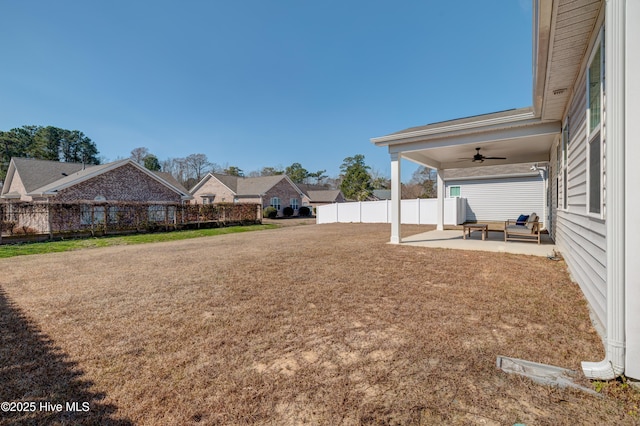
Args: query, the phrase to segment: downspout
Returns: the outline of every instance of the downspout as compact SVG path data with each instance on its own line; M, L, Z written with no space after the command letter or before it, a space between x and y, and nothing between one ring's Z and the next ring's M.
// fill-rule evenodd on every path
M607 280L605 358L599 362L583 362L582 366L585 376L591 379L610 380L622 375L625 370L625 215L625 51L625 14L626 4L625 0L606 0L605 42L606 126L605 150L606 156L606 242Z

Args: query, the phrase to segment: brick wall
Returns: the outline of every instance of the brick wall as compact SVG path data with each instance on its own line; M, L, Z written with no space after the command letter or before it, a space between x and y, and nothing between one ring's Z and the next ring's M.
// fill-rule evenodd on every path
M196 192L192 194L194 198L191 202L197 204L203 204L202 194L215 194L214 203L233 203L235 194L224 185L220 181L213 177L210 177Z
M60 191L55 198L55 202L72 202L82 200L94 200L101 195L108 201L153 202L166 203L181 203L181 195L167 187L131 164L127 164Z
M280 198L281 207L277 215L282 215L282 209L291 205L290 200L297 199L298 204L298 208L302 206L301 194L285 179L283 179L266 192L263 198L263 208L270 206L272 197L276 197ZM293 214L297 214L297 210Z

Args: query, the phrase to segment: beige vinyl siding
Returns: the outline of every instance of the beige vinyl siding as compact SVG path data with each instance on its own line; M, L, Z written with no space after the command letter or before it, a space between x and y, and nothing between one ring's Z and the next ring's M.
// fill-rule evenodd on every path
M583 76L578 85L569 109L570 136L568 164L568 207L566 211L559 209L556 213L555 241L566 262L573 279L579 284L600 323L604 325L606 318L606 230L605 221L587 214L587 170L586 97L585 80Z

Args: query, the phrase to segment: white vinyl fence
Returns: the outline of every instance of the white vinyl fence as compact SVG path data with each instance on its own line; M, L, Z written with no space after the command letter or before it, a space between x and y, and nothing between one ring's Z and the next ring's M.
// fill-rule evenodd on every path
M355 202L330 204L316 207L316 219L317 224L336 223L391 223L391 212L392 207L391 200L383 200L381 201ZM437 224L437 199L401 200L401 224ZM464 223L466 219L466 198L445 198L444 203L444 225L458 225Z

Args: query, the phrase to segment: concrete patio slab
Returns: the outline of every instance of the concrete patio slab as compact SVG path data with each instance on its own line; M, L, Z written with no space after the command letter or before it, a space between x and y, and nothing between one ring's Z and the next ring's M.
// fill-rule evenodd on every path
M504 241L504 235L502 231L489 231L487 239L483 241L481 237L481 232L472 232L470 237L464 240L462 230L448 230L438 231L431 231L403 238L400 244L425 247L483 251L500 252L548 257L549 256L555 256L555 246L548 234L541 235L541 244L539 245L535 242L528 242Z

